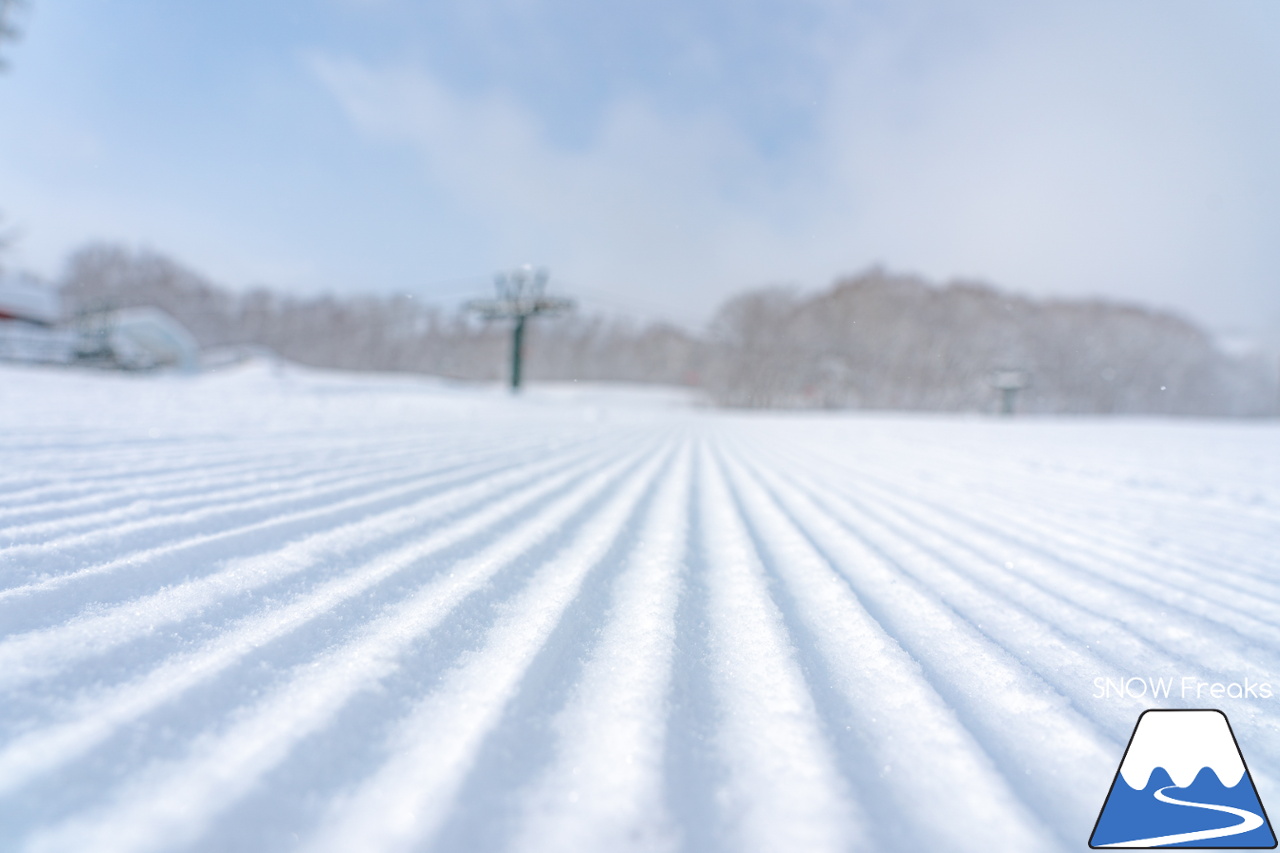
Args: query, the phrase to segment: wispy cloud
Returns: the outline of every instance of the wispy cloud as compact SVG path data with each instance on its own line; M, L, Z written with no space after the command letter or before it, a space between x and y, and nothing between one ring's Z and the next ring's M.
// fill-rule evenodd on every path
M1238 300L1260 302L1263 249L1252 241L1251 219L1275 207L1258 193L1256 166L1236 159L1241 105L1221 102L1223 78L1204 78L1204 67L1182 52L1188 33L1151 30L1143 14L921 14L918 8L858 26L836 19L811 34L824 71L802 134L774 151L730 107L672 110L640 90L608 100L585 139L569 145L555 138L554 120L501 86L467 94L446 84L423 63L380 64L317 55L310 67L362 132L376 140L412 145L420 156L426 179L481 216L510 257L549 261L569 278L649 294L697 317L732 290L773 280L817 285L876 261L942 278L957 275L984 277L1013 288L1046 293L1095 293L1167 303L1221 324L1234 314L1202 286L1205 275L1235 281ZM1104 23L1118 29L1108 36L1092 29ZM842 46L832 32L851 34Z
M418 67L373 68L353 61L317 58L313 63L316 73L363 132L380 139L410 143L418 152L428 180L448 188L460 202L489 222L512 259L554 260L568 277L609 285L633 285L652 297L667 297L696 311L708 307L716 285L728 286L757 277L762 245L786 230L768 177L772 169L731 127L711 119L678 122L665 118L639 100L613 103L588 144L576 150L551 144L535 116L511 100L496 95L473 99L459 97Z
M416 289L433 298L431 281L480 278L495 267L526 260L547 263L562 282L646 311L698 322L728 293L766 282L817 287L876 262L943 280L959 274L1035 293L1107 295L1170 305L1216 326L1280 323L1279 251L1272 231L1280 213L1280 122L1271 82L1280 78L1280 6L1269 0L1211 4L1181 0L1089 0L1047 5L995 0L617 0L492 0L463 4L344 0L247 12L244 4L138 4L127 17L83 0L48 6L23 41L14 72L0 80L0 207L27 235L10 261L54 272L69 249L92 238L152 244L231 284L265 283L298 290Z

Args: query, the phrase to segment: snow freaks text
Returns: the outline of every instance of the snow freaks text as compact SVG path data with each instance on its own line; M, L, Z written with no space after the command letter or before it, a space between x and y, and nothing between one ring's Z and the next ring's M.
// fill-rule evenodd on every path
M1099 677L1093 679L1093 699L1176 698L1192 700L1223 699L1271 699L1276 695L1270 682L1255 681L1246 677L1242 681L1224 682L1210 682L1191 676L1173 677L1132 676L1115 678Z

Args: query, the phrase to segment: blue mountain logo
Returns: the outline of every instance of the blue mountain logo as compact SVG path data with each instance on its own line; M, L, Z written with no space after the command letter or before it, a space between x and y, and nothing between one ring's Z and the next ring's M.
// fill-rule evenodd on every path
M1272 849L1278 844L1225 713L1215 710L1147 710L1139 718L1089 841L1090 848L1197 848Z

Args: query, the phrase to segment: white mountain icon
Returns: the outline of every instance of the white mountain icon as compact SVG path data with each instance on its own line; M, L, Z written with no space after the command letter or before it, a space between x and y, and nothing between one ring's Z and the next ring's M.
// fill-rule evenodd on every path
M1276 840L1225 714L1216 710L1147 710L1140 717L1089 842L1093 848L1151 848L1177 846L1249 848L1275 848Z

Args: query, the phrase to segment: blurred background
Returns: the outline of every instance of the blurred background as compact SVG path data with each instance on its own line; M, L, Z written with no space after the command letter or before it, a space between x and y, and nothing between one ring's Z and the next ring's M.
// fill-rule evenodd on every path
M0 40L0 358L123 367L220 365L266 349L303 364L350 369L415 371L473 381L503 381L509 370L510 325L466 311L466 300L491 295L493 274L530 261L551 270L548 292L575 300L576 311L529 324L528 377L689 385L723 406L1261 416L1280 412L1280 243L1271 233L1280 217L1280 6L1270 2L1070 2L676 2L309 0L185 3L0 0L4 38Z

